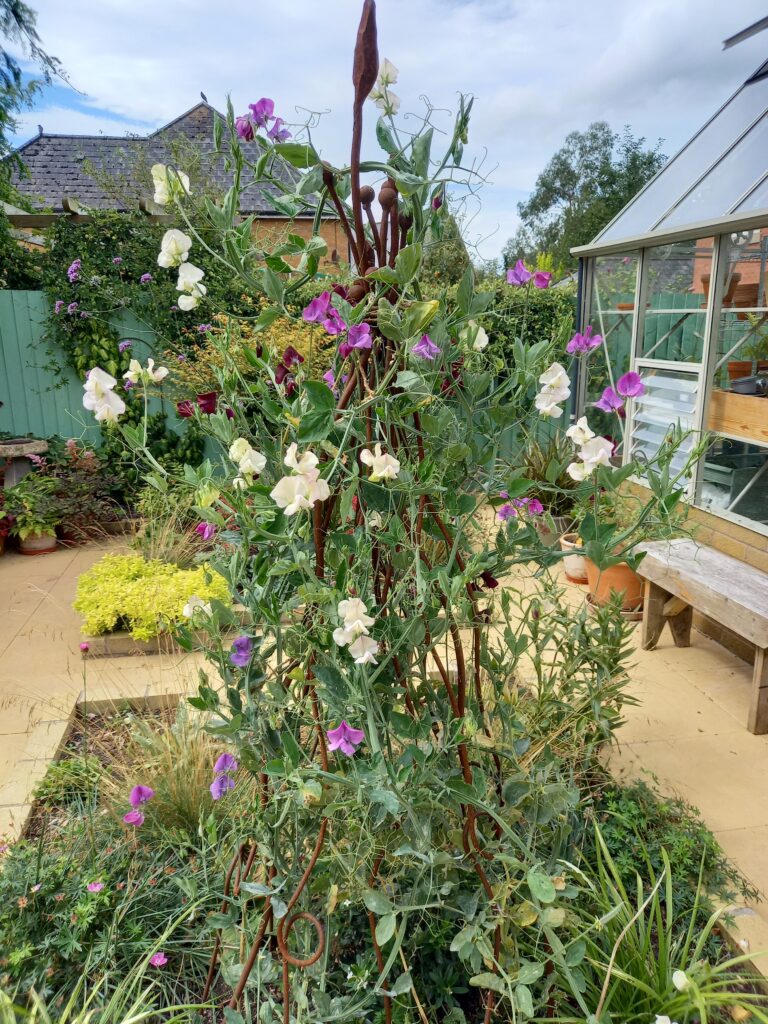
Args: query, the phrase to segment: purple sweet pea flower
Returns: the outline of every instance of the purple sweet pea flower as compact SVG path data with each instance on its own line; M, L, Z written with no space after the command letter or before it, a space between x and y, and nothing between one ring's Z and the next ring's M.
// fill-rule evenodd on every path
M143 813L140 810L136 809L125 814L122 819L124 823L135 827L139 827L143 825L145 818Z
M197 329L198 333L204 334L213 329L213 325L209 323L204 323L197 325Z
M161 950L152 956L149 961L150 965L157 967L161 967L167 964L168 960L164 953Z
M252 141L255 136L253 124L247 115L241 115L236 118L235 123L235 130L238 137L244 141Z
M348 332L347 342L351 349L371 349L372 345L371 331L369 323L352 324Z
M529 500L527 507L529 513L536 516L544 514L544 507L540 500L535 498Z
M507 270L507 283L514 286L521 286L528 283L534 275L527 268L522 259L519 259L514 268Z
M214 800L220 800L227 792L235 787L235 781L227 773L221 773L216 775L209 787L211 795Z
M411 349L412 354L424 360L432 361L441 353L441 349L432 340L426 332L417 343Z
M101 882L92 882L87 884L87 891L90 892L97 893L103 890L105 884Z
M638 397L644 394L645 390L645 386L639 374L635 372L628 372L618 379L616 384L616 388L619 394L625 397Z
M284 123L283 118L277 117L267 133L267 136L274 142L284 142L291 138L291 132L282 127Z
M432 198L432 210L437 211L443 206L443 200L442 195L438 194Z
M514 506L510 503L504 503L497 511L497 519L502 522L505 522L512 518L516 517L518 513Z
M123 352L132 347L133 343L131 339L123 339L118 344L118 351L122 353Z
M347 342L343 342L339 344L338 350L340 358L344 360L349 356L352 350L351 345Z
M207 522L201 522L196 526L195 531L204 541L209 541L216 535L216 529L215 525Z
M617 412L623 408L623 403L620 397L611 386L605 388L600 399L593 403L594 407L608 413L616 411Z
M601 335L593 335L593 329L590 324L583 333L575 333L566 346L566 352L569 354L582 354L588 352L597 347L602 343L603 339Z
M363 731L352 727L343 719L339 726L333 729L327 731L328 745L331 751L339 750L347 756L353 756L357 748L365 739L365 735Z
M214 772L217 773L236 772L238 768L238 763L234 756L227 752L223 752L217 759L214 765Z
M539 289L546 289L549 287L553 275L552 272L537 271L534 273L533 282L535 287Z
M245 668L248 664L251 658L254 644L252 638L246 635L242 635L234 640L231 650L230 661L233 665L239 668Z
M76 283L79 279L81 266L82 266L80 259L75 259L68 269L67 274L70 283Z
M117 256L112 258L112 261L113 265L117 265L119 266L123 261L121 257Z
M509 500L509 495L507 491L502 491L500 492L499 493L499 497L505 500Z
M67 314L73 315L78 309L78 302L71 302L67 307Z
M137 808L146 803L154 797L155 791L150 787L139 784L133 787L129 795L129 802L133 808Z
M81 319L86 319L90 317L90 313L85 311L83 311L79 314Z
M325 317L329 307L330 301L330 292L324 291L312 300L302 312L303 319L308 322L317 323L321 323Z
M329 335L335 336L347 329L346 325L338 310L334 306L329 306L326 319L321 324ZM361 347L371 347L369 345ZM364 325L357 325L362 327Z
M335 375L333 369L329 369L326 373L322 375L322 378L332 390L335 388Z
M54 307L54 313L56 314L60 313L63 308L65 304L63 300L56 300Z
M274 118L274 100L267 98L262 98L254 104L249 104L249 108L254 124L260 127L266 127L267 123Z
M131 381L126 380L123 385L123 390L127 392L133 389L134 385Z
M143 273L140 278L140 283L145 284L150 283L153 279L152 274L148 273Z

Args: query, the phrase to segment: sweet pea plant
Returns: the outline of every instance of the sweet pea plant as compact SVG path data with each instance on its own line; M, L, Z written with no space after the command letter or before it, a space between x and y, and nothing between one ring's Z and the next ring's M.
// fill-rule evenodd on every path
M230 1013L247 1000L259 1020L353 1021L413 1004L426 1020L412 970L428 938L456 962L454 986L475 1019L512 1019L548 1005L558 984L588 1017L574 969L583 955L565 909L577 889L564 878L557 824L574 805L573 792L555 780L549 743L534 741L512 673L530 643L540 687L550 686L541 655L554 644L562 667L595 725L593 740L609 736L612 719L599 708L595 685L615 677L618 663L594 657L595 633L583 617L569 637L546 623L546 603L533 603L521 623L505 597L500 603L506 627L494 627L493 590L514 565L560 557L540 542L536 522L546 510L525 494L533 484L500 455L500 434L544 416L560 418L570 395L570 375L555 359L555 340L515 348L515 364L504 366L487 352L488 335L477 323L491 296L475 292L472 271L466 273L453 300L424 300L418 281L427 233L444 212L445 189L472 176L462 165L472 103L464 98L442 154L429 115L416 133L404 133L395 121L397 69L378 63L374 0L365 0L355 51L352 153L348 167L322 162L311 142L292 141L267 98L217 124L215 142L235 181L220 207L207 200L203 211L222 238L216 256L251 291L269 300L255 324L261 330L283 316L291 293L314 275L325 246L317 231L265 250L253 241L251 219L237 223L238 193L255 182L275 190L275 204L288 215L311 208L317 228L326 209L336 213L348 239L357 274L350 288L328 289L304 308L303 317L339 340L323 381L308 379L293 351L247 350L254 372L245 380L222 344L218 406L186 410L218 444L222 455L172 480L148 455L140 427L118 427L133 450L149 462L149 479L157 488L186 487L194 496L213 565L247 614L239 636L224 640L225 610L190 596L188 645L197 626L208 631L207 654L220 679L203 674L195 706L214 715L213 729L232 750L215 763L211 794L226 802L238 767L259 779L262 820L236 851L225 880L205 998L228 984ZM185 309L206 303L205 277L192 260L202 243L187 212L194 201L182 171L167 167L156 172L157 200L176 203L190 230L167 234L157 263L174 274ZM574 433L573 476L585 485L615 490L633 468L611 468L612 445L581 421ZM115 379L94 367L86 382L86 405L102 422L121 420ZM363 108L368 98L383 111L376 128L383 158L361 161ZM162 367L132 365L125 377L147 393L163 384ZM510 272L510 287L548 287L550 278L519 265ZM146 793L132 792L125 822L140 830ZM297 169L292 188L271 173L276 158ZM574 716L559 728L562 749ZM365 175L381 181L377 198Z

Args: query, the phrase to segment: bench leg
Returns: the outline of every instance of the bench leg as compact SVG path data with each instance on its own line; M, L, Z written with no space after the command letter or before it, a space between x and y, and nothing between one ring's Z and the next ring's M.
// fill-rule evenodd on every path
M664 590L647 579L644 583L644 599L641 640L641 647L645 650L653 649L657 644L666 620L663 613L664 605L671 596Z
M756 651L754 667L752 696L748 721L748 729L751 733L759 735L768 733L768 650L758 648Z
M693 606L685 606L685 608L667 619L669 623L673 638L676 647L690 647L690 642L693 613Z

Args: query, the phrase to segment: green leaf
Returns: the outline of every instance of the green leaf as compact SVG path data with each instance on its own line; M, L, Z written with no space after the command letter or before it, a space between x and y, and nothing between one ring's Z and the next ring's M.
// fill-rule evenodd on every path
M527 882L531 893L533 897L543 903L550 903L554 901L556 897L556 890L554 884L548 875L535 869L530 869L527 875Z
M489 989L498 993L502 994L506 991L504 982L498 975L491 972L483 972L473 976L468 980L471 986L485 989Z
M408 308L403 317L403 337L412 337L423 333L439 311L439 304L437 300L413 302Z
M282 303L284 292L284 282L271 270L267 267L262 272L262 284L267 295L273 302Z
M247 882L240 882L240 888L241 890L252 895L261 896L269 896L273 895L273 890L268 886L259 883Z
M388 266L383 266L371 274L367 275L367 278L382 282L388 285L394 285L398 283L398 276L394 269Z
M535 962L522 962L516 979L517 985L529 985L534 983L544 975L544 964Z
M294 769L297 768L301 760L301 751L292 734L286 730L281 733L281 737L284 748L291 762Z
M378 307L378 316L377 320L378 326L382 334L390 340L399 341L403 340L403 334L401 326L401 319L399 315L392 305L385 299L380 299ZM415 331L410 333L415 335Z
M528 1017L532 1017L534 1013L534 1009L532 995L529 989L524 985L518 985L515 990L515 1001L522 1014Z
M334 419L332 410L309 411L302 416L297 433L297 439L299 443L309 443L323 440L327 437L334 425Z
M433 129L429 128L426 132L418 136L413 140L412 149L412 163L413 169L416 175L423 178L427 177L429 169L429 160L433 134Z
M394 382L394 386L407 391L416 389L423 386L424 382L420 375L413 371L404 370L399 372L396 377Z
M319 192L323 185L323 180L322 169L319 167L315 167L306 174L302 176L297 188L297 193L302 196L309 195L316 192Z
M472 266L469 266L465 272L457 289L456 300L459 311L466 316L468 316L474 288L474 274Z
M565 962L568 967L574 967L581 963L586 953L586 943L580 939L572 943L567 949L565 957Z
M424 178L407 172L395 172L394 177L395 183L399 192L406 197L411 196L419 188L426 184Z
M308 399L311 410L327 412L335 409L336 400L332 391L326 384L327 383L309 380L304 382L302 390L303 395Z
M412 987L412 979L410 973L406 972L398 977L393 985L388 990L389 994L394 997L403 995L410 991Z
M402 286L406 286L411 280L417 276L421 266L422 256L422 247L420 243L416 243L401 249L396 258L395 263L395 271L399 282Z
M363 899L367 909L377 915L394 915L396 909L389 899L381 890L375 889L367 889L363 891Z
M272 149L290 164L295 167L302 169L311 167L319 162L320 159L314 148L308 145L295 142L276 143Z
M397 918L395 914L387 914L379 919L376 925L375 932L376 940L380 946L384 945L391 939L395 932L397 923Z
M382 149L389 155L393 155L397 153L398 149L393 136L386 122L383 118L379 118L376 125L376 134L377 140Z
M358 481L356 477L345 490L342 494L339 508L341 521L345 523L353 517L352 508L352 501L357 491Z

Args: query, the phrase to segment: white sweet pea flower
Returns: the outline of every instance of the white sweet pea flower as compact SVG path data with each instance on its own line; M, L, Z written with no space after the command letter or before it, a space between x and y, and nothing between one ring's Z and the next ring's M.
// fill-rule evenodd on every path
M249 482L244 477L237 475L233 480L233 488L236 490L245 490L249 486Z
M470 320L466 326L461 330L459 336L461 341L466 344L471 346L474 351L480 352L484 350L489 343L489 338L487 333L482 326L478 325L475 320Z
M357 637L352 631L342 627L337 627L333 632L333 639L336 644L343 647L348 645L354 641Z
M318 501L326 501L330 496L330 490L327 481L321 477L317 467L319 460L313 452L307 451L301 457L297 457L297 444L291 443L284 459L286 465L298 471L294 475L283 477L271 491L270 496L287 515L292 515L301 510L308 510Z
M229 449L229 457L238 467L240 474L244 477L249 477L261 474L266 466L266 457L251 446L245 438L237 438L231 445Z
M656 1015L655 1024L677 1024L677 1022L672 1021L670 1017L666 1015Z
M184 262L179 267L179 274L176 287L178 291L185 293L179 297L178 302L180 309L188 311L196 307L200 298L206 294L207 289L201 282L204 275L203 270L188 262Z
M680 992L686 991L691 986L691 980L683 970L675 970L672 975L672 984Z
M306 479L303 475L283 476L270 493L270 497L275 501L277 505L285 511L286 515L293 515L302 510L311 509L312 503L309 499L309 490Z
M349 653L354 659L356 664L379 664L374 656L378 653L379 647L377 642L365 634L361 634L349 647Z
M93 411L98 422L117 422L120 415L126 411L126 406L124 402L113 390L117 383L116 379L97 366L90 370L83 386L84 390L83 405L86 410Z
M143 370L140 362L136 359L131 359L129 365L129 369L123 374L123 378L133 384L138 384L143 376Z
M212 615L212 606L197 595L191 595L184 607L182 611L183 616L189 619L193 619L197 612L201 612L207 615Z
M596 436L589 426L586 417L582 416L578 421L569 427L565 432L567 437L577 446L582 446Z
M382 480L395 479L400 471L400 461L386 453L382 453L382 445L377 442L372 453L369 449L363 449L360 454L360 461L371 468L370 481L375 482Z
M294 441L289 447L284 458L284 464L302 475L310 472L316 468L319 462L318 457L311 451L307 451L299 458L297 458L298 445Z
M545 386L535 398L535 406L541 415L546 417L559 418L562 414L563 410L560 404L565 401L570 397L570 390L566 388Z
M400 107L401 101L399 97L386 86L376 85L369 95L369 98L373 100L376 106L384 113L391 116L397 113Z
M567 390L570 392L570 381L567 372L561 364L554 362L547 370L543 372L539 378L539 383L545 387L549 387Z
M378 83L384 87L397 83L399 72L393 63L385 57L379 68Z
M606 466L610 466L610 461L613 451L613 442L606 438L597 436L587 441L580 449L578 453L580 459L587 465L595 469L598 465Z
M374 624L375 619L367 614L366 604L358 597L340 601L337 610L344 623L345 630L350 631L355 637L368 633L368 628Z
M158 265L165 268L170 268L178 266L187 261L192 244L192 240L188 236L178 229L170 229L165 233L161 242L161 249L157 259Z
M569 476L576 481L580 482L586 479L591 473L593 471L582 462L573 462L568 465L566 470Z
M154 202L160 205L168 205L174 195L189 194L190 190L190 182L188 176L183 172L168 167L160 162L152 166L151 171L154 188Z
M129 364L129 370L123 374L123 378L135 385L141 382L146 383L160 383L168 375L169 371L166 367L162 367L154 368L154 359L148 358L146 367L142 367L138 360L132 359Z

